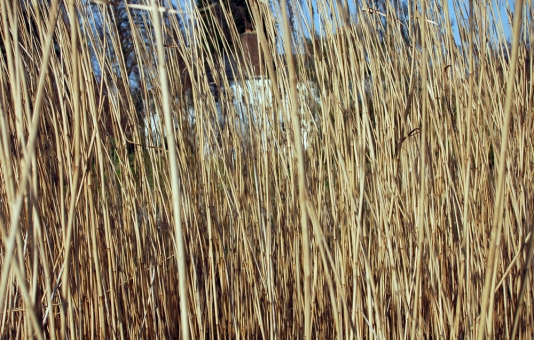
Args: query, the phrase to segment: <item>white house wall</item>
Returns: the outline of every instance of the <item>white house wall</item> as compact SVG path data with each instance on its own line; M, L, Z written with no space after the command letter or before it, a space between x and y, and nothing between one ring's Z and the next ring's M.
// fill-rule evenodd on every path
M263 120L265 113L263 109L269 110L272 105L273 97L271 83L270 79L259 79L247 80L241 83L234 82L230 82L230 88L232 92L233 106L238 119L236 128L245 135L248 134L248 121L252 122L254 131L263 131L262 127L264 123ZM309 147L309 135L312 130L316 128L316 124L315 119L312 115L312 106L316 105L320 108L320 100L319 93L315 84L311 83L307 84L303 83L299 83L297 87L299 98L299 111L301 116L302 142L305 149ZM159 112L151 112L148 119L145 117L145 132L148 136L149 128L152 133L152 138L155 143L159 144L164 131L163 122L160 118ZM280 124L290 122L290 112L287 98L283 102L284 109L279 112L279 120ZM217 117L219 117L219 124L230 123L224 121L225 117L222 112L220 103L216 102ZM210 144L212 141L206 132L204 144L206 146L204 152L210 155L214 150L210 150ZM194 108L190 108L189 116L195 118ZM266 133L262 132L262 141L265 142L267 137ZM272 122L267 120L267 127L271 126Z

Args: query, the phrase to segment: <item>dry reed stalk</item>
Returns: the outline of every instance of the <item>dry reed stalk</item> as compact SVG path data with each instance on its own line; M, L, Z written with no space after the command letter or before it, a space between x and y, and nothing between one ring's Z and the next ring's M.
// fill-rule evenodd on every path
M288 4L283 0L281 2L284 32L284 46L285 54L288 66L290 95L289 93L293 137L290 145L295 148L297 165L297 175L298 181L293 182L298 184L298 199L300 207L300 216L303 254L304 292L304 316L305 320L304 331L304 339L312 339L312 325L311 286L311 282L312 278L311 269L310 246L311 242L308 227L307 205L308 197L305 175L300 119L298 109L297 79L293 51L293 41L291 34L287 13L285 9Z
M421 2L406 7L388 1L371 12L360 2L357 13L347 19L346 9L323 0L289 4L290 38L278 29L285 26L280 3L250 2L252 25L258 33L259 65L253 65L235 27L221 31L235 20L228 4L200 12L184 2L159 15L161 27L157 30L151 12L124 6L124 2L74 3L78 16L72 22L67 4L60 1L56 26L49 24L53 12L44 1L0 1L0 230L2 274L0 281L0 334L12 338L58 338L63 333L73 337L180 337L186 315L191 338L373 338L438 337L465 338L481 334L479 308L488 266L488 248L501 161L506 165L500 246L495 249L493 304L486 318L495 337L532 334L532 269L528 247L534 155L531 150L532 108L530 31L523 37L517 57L522 65L510 80L507 43L494 9L472 6L467 16L460 3L427 3L426 19L417 19ZM513 87L509 142L503 145L505 83ZM179 212L184 244L185 275L179 272L175 225ZM289 71L280 41L294 41L294 71ZM454 42L448 11L455 13L462 40ZM173 203L175 178L180 180L181 200L178 210ZM167 72L166 100L159 70L162 54ZM78 26L78 50L71 49L71 24ZM307 297L303 261L307 248L310 279ZM124 13L129 40L121 39L120 13ZM310 226L309 245L303 237L303 211ZM136 62L135 72L128 77L127 57ZM262 80L253 79L253 66L265 71ZM170 159L170 138L176 142L175 160ZM79 123L79 148L75 144L76 115ZM297 147L301 142L303 168L298 164ZM174 138L166 132L169 120L176 131ZM180 291L180 279L187 277L186 293ZM304 14L315 7L317 21ZM300 189L305 187L308 194L303 206ZM465 77L475 64L476 77ZM495 26L497 31L484 33L485 27ZM506 158L496 151L507 146ZM306 30L322 32L312 38ZM161 118L169 108L172 118ZM178 175L169 172L174 162ZM64 243L70 228L70 245Z
M484 288L482 296L480 320L478 332L478 339L482 340L487 334L488 338L493 336L493 330L491 326L494 299L494 295L490 293L495 285L498 261L496 258L496 252L500 242L502 227L502 215L504 208L504 183L506 175L506 156L508 149L508 141L510 133L511 117L511 110L513 98L514 86L514 82L517 65L519 41L521 32L521 24L523 17L523 0L517 0L515 4L516 11L513 26L513 32L512 53L510 63L510 67L506 92L506 100L504 108L504 123L501 141L501 147L499 161L496 197L490 237L490 246L488 252L487 268L486 270ZM488 320L485 318L488 313ZM486 322L488 326L486 329Z
M417 202L418 212L416 223L418 239L417 246L416 264L414 302L411 332L411 339L413 340L419 337L418 324L420 313L418 310L420 302L422 274L422 260L424 241L426 230L428 228L425 217L425 212L427 209L427 190L426 186L427 166L427 149L428 119L427 115L428 103L427 80L428 74L427 70L428 58L428 53L427 24L425 19L427 15L427 2L423 0L421 10L419 14L419 25L422 26L421 31L422 59L421 65L422 73L422 103L420 133L420 163L419 201Z

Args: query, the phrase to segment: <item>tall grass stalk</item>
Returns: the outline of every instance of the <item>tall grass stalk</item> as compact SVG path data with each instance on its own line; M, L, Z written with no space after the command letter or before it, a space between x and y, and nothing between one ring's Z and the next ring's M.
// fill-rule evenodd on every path
M419 175L420 179L419 200L417 204L418 212L416 225L417 229L417 250L415 269L416 270L415 283L414 303L412 319L411 338L413 340L420 336L418 331L419 327L418 321L421 313L418 311L420 302L421 290L421 271L425 233L427 228L425 215L427 203L426 175L427 175L427 130L427 108L428 92L426 91L428 78L427 68L428 60L428 43L430 39L426 39L427 31L427 1L421 0L421 11L419 14L419 28L422 24L421 33L421 47L422 51L421 66L422 77L421 86L423 90L421 99L422 103L420 133L420 159L419 166L420 170Z
M506 88L506 100L504 108L504 124L502 132L498 172L498 178L496 196L490 239L490 244L482 299L480 320L478 332L478 339L481 340L487 336L491 338L494 331L491 325L494 300L494 294L490 294L495 285L498 261L498 258L496 253L500 243L501 234L503 225L502 216L504 208L504 185L506 174L506 157L510 132L512 112L511 110L514 93L513 80L514 79L518 62L518 52L523 14L523 0L517 0L515 4L516 11L514 16L513 27L513 31L512 52L508 77L508 82Z
M471 3L467 14L461 2L418 1L402 6L399 1L360 2L353 8L329 1L248 1L252 21L246 25L257 33L258 63L241 33L228 4L145 1L0 1L0 337L11 338L279 338L397 339L414 338L531 338L533 326L532 217L530 206L534 185L532 53L532 13L524 11L524 22L514 26L514 43L509 47L505 30L495 7ZM305 13L315 9L315 20Z
M301 124L301 120L299 116L299 106L296 70L293 49L294 44L291 35L288 16L286 9L288 5L287 0L281 0L281 5L283 22L284 44L284 49L288 67L289 80L290 118L292 130L291 146L295 149L297 164L297 179L293 181L298 184L298 200L300 207L300 216L302 239L303 259L304 303L304 316L305 320L304 329L304 339L312 339L311 291L312 275L311 270L310 247L310 237L308 227L308 221L307 204L308 196L306 183L302 141ZM294 4L289 5L294 7Z
M164 48L162 32L159 17L158 5L156 1L152 0L152 11L157 50L158 54L158 69L163 100L163 108L165 120L165 130L167 135L167 139L172 187L172 196L174 219L174 241L176 245L177 260L179 280L180 302L180 308L182 339L189 340L189 310L187 300L187 284L186 267L181 218L181 196L180 181L174 131L175 131L174 122L171 112L171 106Z

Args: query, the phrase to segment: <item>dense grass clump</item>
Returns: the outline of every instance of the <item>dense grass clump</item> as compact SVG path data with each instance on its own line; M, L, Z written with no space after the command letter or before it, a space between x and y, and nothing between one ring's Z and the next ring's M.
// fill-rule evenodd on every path
M531 0L516 3L514 16L502 19L516 28L508 41L494 7L448 8L448 1L419 2L379 1L376 6L360 2L355 6L329 1L248 1L246 26L251 32L246 44L231 15L244 9L227 3L185 5L164 1L153 8L153 1L79 1L0 0L0 338L174 338L443 339L533 338L532 209L534 190L534 128ZM455 12L461 39L455 42L449 14Z

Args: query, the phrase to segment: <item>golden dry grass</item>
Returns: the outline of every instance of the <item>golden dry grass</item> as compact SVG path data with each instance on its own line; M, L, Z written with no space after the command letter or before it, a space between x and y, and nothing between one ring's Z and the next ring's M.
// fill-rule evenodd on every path
M188 38L180 28L197 21L199 11L175 7L193 19L182 21L184 15L164 15L159 30L149 9L129 9L133 44L140 72L137 91L124 76L126 67L117 56L121 42L107 0L91 7L84 1L71 2L0 0L0 230L0 338L180 338L187 319L190 339L219 338L313 338L462 339L511 337L516 319L519 339L533 338L532 210L534 175L532 55L532 25L528 11L517 50L517 72L509 74L515 58L502 33L492 32L491 7L473 8L471 29L461 20L457 21L464 40L456 46L449 20L447 1L427 3L427 23L420 13L409 13L403 27L396 22L395 2L388 3L386 19L361 3L358 20L349 20L339 4L317 0L323 35L287 60L278 41L289 42L289 25L262 1L249 1L260 43L262 69L271 81L243 93L244 115L236 108L225 72L214 75L216 94L212 91L203 65L220 65L224 55L237 56L236 80L243 84L251 73L235 28L220 47L212 39L217 26L197 24ZM304 21L293 27L293 41L304 37L304 29L315 31L317 22ZM163 118L153 131L143 123L154 112ZM94 33L95 18L104 18L105 36ZM300 125L306 125L306 149L299 140ZM313 2L292 2L295 14ZM174 134L164 135L164 111ZM314 84L319 100L311 93L298 84ZM269 92L271 101L256 101L254 95ZM225 124L218 116L216 97L222 108ZM495 271L488 271L488 259L495 259ZM502 186L502 215L498 203L500 182ZM510 133L502 155L501 150L506 130ZM177 257L182 236L184 259ZM507 126L507 97L511 121ZM230 15L224 6L217 14Z

